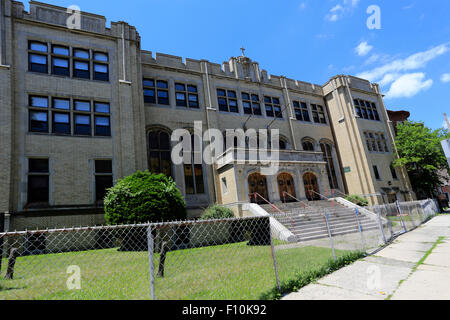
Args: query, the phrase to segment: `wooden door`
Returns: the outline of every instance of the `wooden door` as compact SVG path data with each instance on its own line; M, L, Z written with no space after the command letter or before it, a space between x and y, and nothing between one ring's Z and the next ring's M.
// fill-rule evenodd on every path
M278 177L277 182L278 180L278 186L280 194L280 199L285 202L295 202L296 200L289 196L291 196L296 197L296 193L294 181L293 177L290 174L286 173L281 173ZM286 192L289 195L285 195Z
M315 201L320 200L318 181L315 175L311 173L306 173L303 178L304 179L304 183L306 196L309 201Z
M266 200L270 201L268 197L268 192L267 181L266 177L258 173L253 173L255 174L250 175L248 179L250 198L251 196L251 202L254 203L262 204L266 204L266 202L260 197L259 196L255 198L254 194L257 193L261 196L265 198Z

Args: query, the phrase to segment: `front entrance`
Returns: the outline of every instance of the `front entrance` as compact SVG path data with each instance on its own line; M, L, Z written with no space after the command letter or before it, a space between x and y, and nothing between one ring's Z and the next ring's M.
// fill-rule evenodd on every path
M268 196L268 192L267 181L266 177L258 173L254 173L249 176L248 181L250 197L251 202L253 203L262 204L266 204L266 202L260 197L259 196L255 197L255 192L269 201Z
M388 199L388 203L394 203L398 200L397 198L397 194L395 193L388 193L387 195Z
M318 181L316 176L314 174L310 173L306 173L303 177L305 189L306 196L309 201L316 201L320 200Z
M297 201L291 197L296 197L296 193L294 181L293 177L290 174L286 173L280 173L277 179L280 195L280 199L284 202L295 202ZM285 195L286 192L289 195Z

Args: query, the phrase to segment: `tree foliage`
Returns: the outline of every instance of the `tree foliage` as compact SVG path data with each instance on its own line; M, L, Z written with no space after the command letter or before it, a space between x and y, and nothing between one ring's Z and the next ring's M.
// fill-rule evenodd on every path
M440 177L439 170L448 169L448 163L442 148L441 141L450 137L449 131L443 128L435 130L430 129L421 122L415 122L409 121L398 125L398 133L396 139L396 145L400 158L394 161L394 166L399 167L404 166L408 171L412 186L414 190L424 194L426 196L433 196L436 186L440 185Z
M105 215L107 223L112 224L129 224L153 222L181 220L186 219L187 214L185 202L181 194L174 181L170 178L162 174L156 175L152 174L147 171L143 172L140 171L119 181L114 187L110 188L108 193L104 201L105 205Z

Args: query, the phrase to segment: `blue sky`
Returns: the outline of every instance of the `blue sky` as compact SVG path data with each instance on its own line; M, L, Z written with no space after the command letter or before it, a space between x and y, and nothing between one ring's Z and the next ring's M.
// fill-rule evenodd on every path
M335 74L348 74L364 77L381 84L386 97L386 106L393 110L405 109L411 112L413 120L423 121L432 128L443 127L443 112L450 114L450 0L284 0L280 1L254 0L143 0L120 1L116 0L41 0L50 3L63 6L78 5L82 10L107 16L108 22L122 20L136 26L142 38L143 49L220 63L240 54L239 48L245 47L247 56L260 63L260 67L275 75L284 75L293 79L322 84ZM369 16L366 9L371 5L377 5L381 10L381 29L369 30L366 23Z

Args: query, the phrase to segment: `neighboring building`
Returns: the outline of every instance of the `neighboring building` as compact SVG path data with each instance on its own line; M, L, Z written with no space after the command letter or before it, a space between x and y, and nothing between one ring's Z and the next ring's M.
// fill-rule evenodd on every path
M387 110L388 116L389 118L392 122L394 129L396 136L397 134L397 128L398 124L399 124L409 120L410 114L408 111L395 111Z
M191 216L197 216L203 208L214 202L234 206L236 214L242 214L241 204L250 201L249 194L257 192L274 202L281 201L283 190L300 199L314 200L318 194L331 195L333 190L366 196L372 203L414 199L406 170L391 168L394 157L392 129L379 86L363 79L341 75L334 77L323 86L271 75L246 56L233 57L221 65L204 60L196 60L142 50L139 35L135 28L124 22L111 22L111 28L105 28L106 17L81 12L81 30L68 30L66 8L30 1L30 12L25 12L22 2L0 0L0 147L2 151L0 158L0 211L20 213L24 215L94 212L101 210L105 189L118 180L139 170L150 170L172 176L185 197ZM174 165L171 161L171 133L178 128L192 129L195 120L204 122L204 129L214 128L222 130L241 128L246 121L246 128L265 129L271 122L271 128L278 128L282 136L280 143L280 175L271 177L261 176L258 171L262 164L230 162L222 166L194 165Z

